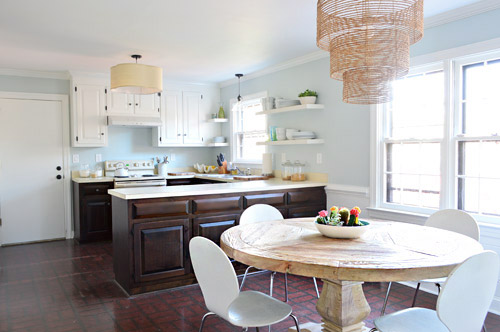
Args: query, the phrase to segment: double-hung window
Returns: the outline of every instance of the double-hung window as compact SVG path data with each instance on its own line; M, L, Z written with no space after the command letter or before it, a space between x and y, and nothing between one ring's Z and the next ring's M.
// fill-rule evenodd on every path
M500 222L500 127L500 53L491 53L447 60L430 65L412 69L407 76L394 82L392 87L394 97L393 102L378 106L376 133L376 175L375 205L380 208L428 214L438 209L457 208L473 214L480 221Z
M244 164L262 164L262 154L266 151L266 147L262 145L257 145L257 142L261 142L266 141L268 137L267 126L267 115L258 115L257 113L262 111L261 98L266 97L268 93L259 93L248 96L244 96L241 102L234 100L231 101L232 137L232 158L235 163Z

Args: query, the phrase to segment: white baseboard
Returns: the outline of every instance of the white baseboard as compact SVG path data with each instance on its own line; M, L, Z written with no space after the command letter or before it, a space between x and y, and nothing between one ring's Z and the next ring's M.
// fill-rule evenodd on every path
M437 296L438 294L437 288L434 284L428 283L422 283L419 290L429 293L433 294ZM495 296L491 305L489 311L490 312L497 315L500 315L500 297L496 296ZM399 283L412 288L416 288L417 283L415 282L397 282ZM417 306L418 304L418 297L417 299ZM390 297L389 300L390 302Z

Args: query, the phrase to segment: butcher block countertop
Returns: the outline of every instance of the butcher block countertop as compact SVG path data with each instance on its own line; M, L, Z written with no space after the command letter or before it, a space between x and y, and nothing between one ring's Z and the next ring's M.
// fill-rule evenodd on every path
M118 198L126 200L139 199L161 198L170 197L191 196L234 193L258 191L265 191L282 190L306 188L319 187L324 187L328 183L307 181L299 182L284 181L280 179L270 179L272 180L247 181L227 183L178 186L154 187L125 188L119 189L112 189L108 190L109 194Z

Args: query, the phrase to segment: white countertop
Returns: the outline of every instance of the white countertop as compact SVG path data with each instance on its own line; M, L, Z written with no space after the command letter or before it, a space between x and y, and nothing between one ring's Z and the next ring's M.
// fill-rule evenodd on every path
M177 186L155 187L124 188L120 189L112 189L108 190L109 194L116 197L127 200L136 199L142 199L159 198L198 195L224 194L233 193L261 191L282 190L304 188L327 186L327 183L306 181L298 182L284 181L280 179L272 179L270 180L247 181L228 183L195 185Z
M92 177L85 178L77 177L73 177L72 180L77 183L92 183L109 182L113 182L115 178L111 177L106 177L90 178Z

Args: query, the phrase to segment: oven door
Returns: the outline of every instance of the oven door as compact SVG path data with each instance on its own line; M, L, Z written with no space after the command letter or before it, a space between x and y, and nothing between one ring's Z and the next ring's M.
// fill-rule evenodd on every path
M166 180L129 180L125 181L115 181L114 184L114 188L125 188L144 187L151 187L162 186L166 186Z

